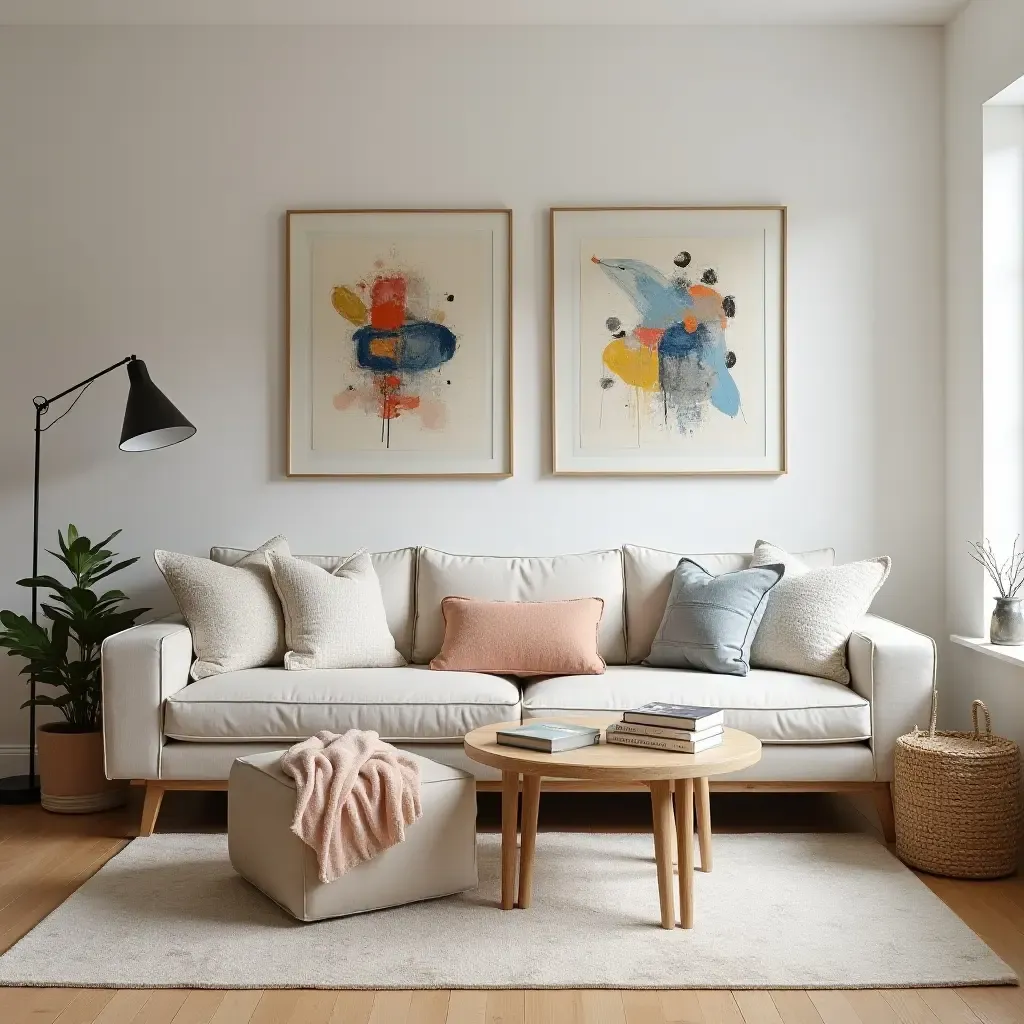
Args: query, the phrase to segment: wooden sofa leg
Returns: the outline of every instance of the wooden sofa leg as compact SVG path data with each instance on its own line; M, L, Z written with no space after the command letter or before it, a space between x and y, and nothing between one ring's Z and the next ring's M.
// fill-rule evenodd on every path
M165 792L165 788L157 781L147 780L145 784L145 792L139 832L139 837L147 837L153 834Z
M879 817L884 838L887 843L894 843L896 839L894 810L892 800L891 787L890 783L875 783L874 792L877 813Z

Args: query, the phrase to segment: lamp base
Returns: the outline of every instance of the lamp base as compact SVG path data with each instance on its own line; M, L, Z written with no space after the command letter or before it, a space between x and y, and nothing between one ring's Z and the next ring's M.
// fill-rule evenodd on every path
M20 805L37 803L40 799L39 776L15 775L0 779L0 805Z

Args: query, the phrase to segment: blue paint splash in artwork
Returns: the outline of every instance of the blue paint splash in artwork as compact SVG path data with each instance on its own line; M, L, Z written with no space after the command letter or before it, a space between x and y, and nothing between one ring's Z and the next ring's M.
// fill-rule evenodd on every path
M394 372L398 371L419 372L436 369L452 358L456 349L456 335L444 325L430 321L410 320L394 330L380 330L368 325L357 329L352 336L356 346L356 358L359 366L377 372ZM393 347L393 355L385 351L388 347ZM396 342L393 346L387 345L392 339ZM375 341L377 350L373 351Z
M641 261L630 259L620 259L598 260L595 256L594 260L615 283L629 296L642 319L642 326L659 329L663 329L681 320L692 303L689 296L655 268Z
M706 294L696 301L686 280L667 278L656 268L642 261L624 258L600 259L595 256L591 259L629 296L640 317L639 330L664 331L657 344L660 388L664 396L666 409L672 404L681 428L689 428L700 419L700 410L706 401L728 417L738 416L741 406L739 390L730 372L736 356L729 352L724 329L715 319L703 318L696 325L683 323L698 310L697 301L706 301ZM731 295L722 300L721 315L732 317L735 313L735 300ZM717 284L717 277L705 275L704 285Z

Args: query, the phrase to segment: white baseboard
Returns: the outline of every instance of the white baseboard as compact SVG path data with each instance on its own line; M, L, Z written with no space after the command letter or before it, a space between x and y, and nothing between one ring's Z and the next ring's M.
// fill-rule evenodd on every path
M28 773L28 744L0 744L0 777Z

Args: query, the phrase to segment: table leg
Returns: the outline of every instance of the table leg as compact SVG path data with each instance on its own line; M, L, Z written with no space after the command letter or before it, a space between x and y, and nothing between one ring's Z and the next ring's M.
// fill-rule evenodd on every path
M520 864L519 868L518 907L525 909L530 907L532 899L532 883L534 859L538 821L541 778L539 774L523 774Z
M700 776L696 781L697 829L699 841L701 870L706 873L712 871L712 838L709 791L709 778Z
M681 923L683 928L688 929L693 927L693 884L694 862L693 834L694 794L694 780L690 778L676 780L675 787L677 806L676 820L677 842L679 853L679 866L678 873Z
M670 840L671 861L674 869L678 867L678 854L676 832L674 825L675 817L675 806L673 797L673 828L671 829Z
M661 913L661 926L666 929L673 929L676 923L675 902L672 880L671 843L670 837L674 826L672 804L672 785L670 781L652 781L650 785L652 800L655 852Z
M517 772L502 772L502 831L501 854L501 905L503 910L512 910L514 905L517 846L517 825L519 794L519 776Z

